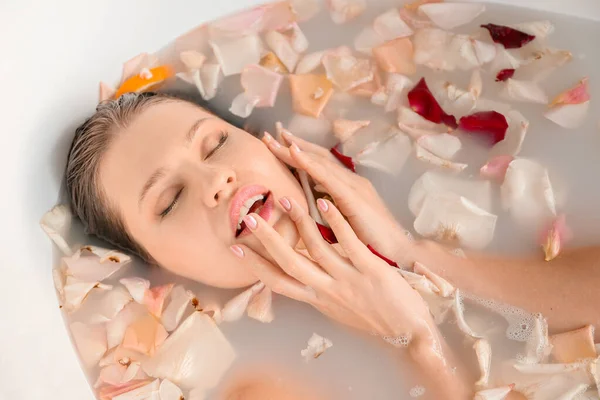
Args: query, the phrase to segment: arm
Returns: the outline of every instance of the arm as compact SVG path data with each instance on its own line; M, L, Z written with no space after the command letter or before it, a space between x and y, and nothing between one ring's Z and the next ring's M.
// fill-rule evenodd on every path
M600 327L600 312L596 309L600 301L600 291L597 286L600 281L600 247L579 248L564 252L561 256L550 262L544 261L542 257L531 256L519 258L488 255L473 252L467 254L467 259L460 258L449 253L443 246L426 241L415 244L418 249L414 254L415 258L462 290L479 297L490 299L512 305L533 313L540 312L546 317L551 331L566 331L576 329L588 324ZM596 340L600 339L600 331L596 331Z

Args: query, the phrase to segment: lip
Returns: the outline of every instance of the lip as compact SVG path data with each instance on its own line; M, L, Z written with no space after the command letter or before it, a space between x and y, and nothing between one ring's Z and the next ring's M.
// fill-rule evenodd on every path
M269 190L263 186L259 185L247 185L238 189L233 198L229 209L231 233L232 231L234 238L237 230L237 224L239 219L241 208L245 201L254 196L261 195L269 193ZM266 221L270 218L274 207L273 200L273 196L272 194L267 197L266 201L258 215ZM239 238L249 233L250 233L247 227L236 237Z

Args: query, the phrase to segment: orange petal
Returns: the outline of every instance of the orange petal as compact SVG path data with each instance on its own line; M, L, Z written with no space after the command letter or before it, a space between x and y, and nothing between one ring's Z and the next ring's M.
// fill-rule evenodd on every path
M594 328L590 324L584 327L576 330L549 336L550 342L553 347L551 354L558 363L573 363L583 359L591 358L595 358L597 355L594 344Z
M370 124L370 120L352 120L338 119L333 122L333 128L334 134L338 140L342 143L346 141L351 137L359 130L364 127L368 126Z
M375 66L373 66L373 79L367 82L361 84L350 90L348 93L355 96L371 98L382 86L381 75L378 68Z
M316 118L318 118L327 103L333 94L333 84L327 79L325 75L307 74L299 75L293 74L289 76L290 87L293 101L293 108L295 112Z
M413 53L414 55L413 45L410 39L406 38L401 38L389 41L377 47L373 48L373 54L378 64L384 71L389 72L410 75L416 73L416 67L413 60Z
M288 74L289 72L288 70L278 57L272 52L268 52L266 55L261 58L259 65L260 65L274 72L282 74Z
M567 242L572 239L572 233L566 222L566 218L564 214L562 214L555 218L548 230L544 234L541 241L541 244L545 254L545 261L550 261L558 256Z
M156 56L145 53L140 53L123 64L121 83L122 84L128 79L136 75L144 68L151 68L157 66L158 60Z
M122 347L126 349L133 350L151 356L153 355L157 347L161 345L167 337L168 334L162 325L150 314L139 319L128 327L125 333L123 340Z
M576 104L581 104L586 102L590 100L590 97L588 83L588 78L586 77L579 82L576 86L562 93L555 98L550 105L550 107L559 105Z
M158 318L161 317L164 304L166 298L170 293L173 288L174 284L173 283L159 286L146 290L144 296L144 303L147 307L150 312Z
M168 66L167 65L156 67L149 70L150 74L145 76L135 75L126 80L118 89L114 97L119 98L122 94L131 92L138 93L151 89L174 75L173 70Z

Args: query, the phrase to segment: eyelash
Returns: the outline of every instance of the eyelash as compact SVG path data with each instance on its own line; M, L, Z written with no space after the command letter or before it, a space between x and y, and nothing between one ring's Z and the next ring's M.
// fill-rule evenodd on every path
M213 155L217 151L225 144L229 136L227 132L221 130L218 142L214 149L209 152L205 158L206 159ZM167 216L174 208L176 206L183 191L182 187L177 193L174 198L170 205L164 210L160 213L160 217L163 218Z

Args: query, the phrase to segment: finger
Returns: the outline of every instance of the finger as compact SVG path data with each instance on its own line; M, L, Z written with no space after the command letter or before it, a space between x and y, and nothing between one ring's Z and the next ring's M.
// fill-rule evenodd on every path
M298 164L291 156L289 148L283 146L276 140L267 132L264 132L262 140L265 143L269 149L278 159L294 168L298 168Z
M280 136L283 143L288 146L291 146L293 142L297 144L303 151L309 152L320 156L330 160L335 163L338 163L337 159L331 154L330 150L294 135L289 131L282 128L280 131Z
M246 246L240 245L235 245L231 247L232 252L239 258L241 258L243 263L251 268L256 277L272 290L277 293L295 300L312 304L315 298L315 292L309 289L304 285L295 279L286 274L279 268L274 265Z
M323 217L329 224L344 252L358 270L364 273L368 272L376 262L381 261L369 251L367 247L358 238L351 227L337 208L330 202L320 198L317 202L318 207Z
M313 287L314 289L327 287L334 279L326 273L310 260L294 251L282 237L267 223L258 214L252 213L243 218L246 225L262 244L270 255L281 268L289 275L304 284Z
M311 258L322 268L334 278L348 280L352 275L357 273L356 269L340 256L338 252L325 241L319 231L315 222L306 211L295 200L285 197L280 199L280 203L295 224Z

